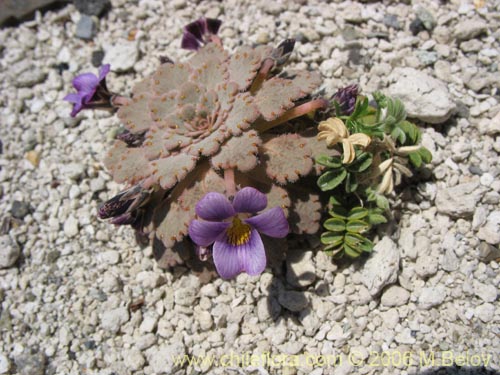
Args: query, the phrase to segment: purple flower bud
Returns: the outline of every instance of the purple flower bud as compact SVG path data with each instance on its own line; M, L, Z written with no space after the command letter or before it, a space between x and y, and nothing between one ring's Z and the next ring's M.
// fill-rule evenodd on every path
M197 50L203 45L211 41L213 37L217 34L222 23L220 20L203 17L185 26L182 40L181 44L181 48L186 49L193 50Z
M341 111L341 114L348 115L352 114L354 110L358 93L358 86L355 84L353 84L340 89L334 94L332 98L338 105Z
M79 75L74 78L72 83L77 92L68 94L64 99L74 105L71 114L73 118L83 109L112 107L110 103L111 95L107 88L105 78L110 70L110 64L106 64L101 67L98 77L91 73L84 73Z

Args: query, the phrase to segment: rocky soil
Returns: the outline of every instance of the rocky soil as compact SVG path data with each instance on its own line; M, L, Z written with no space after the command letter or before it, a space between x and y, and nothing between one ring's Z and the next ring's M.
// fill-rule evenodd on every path
M500 369L500 312L498 304L500 244L500 73L500 3L488 0L353 2L240 0L210 1L112 0L110 10L101 15L70 5L34 15L36 19L0 30L0 131L2 150L0 157L0 374L120 374L381 374L494 373ZM396 197L395 222L380 230L374 254L365 262L335 264L317 249L318 241L313 236L297 244L281 274L266 272L256 279L241 275L233 281L216 280L204 285L180 267L169 273L157 267L150 248L137 246L130 228L117 228L96 219L96 207L121 189L103 169L102 159L120 124L116 117L105 112L85 112L75 119L69 117L70 105L62 101L77 73L92 71L104 60L113 66L108 81L111 90L128 94L133 84L158 67L160 55L182 60L189 53L179 49L182 26L202 15L224 19L221 36L228 49L243 43L277 43L290 36L299 40L290 64L321 71L325 78L323 88L328 96L345 84L358 83L366 94L378 90L403 98L409 113L423 126L423 144L435 155L431 166ZM189 367L175 362L174 355L208 356L216 361L232 352L235 356L268 354L278 365L257 361L225 366L207 361ZM275 358L287 358L285 365Z

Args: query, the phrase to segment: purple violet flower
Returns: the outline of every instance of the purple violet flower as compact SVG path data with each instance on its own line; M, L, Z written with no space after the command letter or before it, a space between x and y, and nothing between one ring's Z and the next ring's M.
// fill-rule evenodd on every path
M243 271L252 276L261 274L266 266L266 256L264 246L259 232L271 237L283 238L289 233L289 225L281 207L275 207L257 215L252 216L267 207L267 197L259 191L251 187L245 187L236 193L232 203L222 194L214 192L207 193L197 204L195 208L196 213L202 220L193 220L189 227L189 234L194 243L202 247L213 245L212 253L215 266L221 277L225 279L230 279Z
M334 94L332 99L337 103L341 111L341 114L345 115L349 115L353 113L355 107L356 101L358 94L358 86L355 84L353 84L340 89Z
M79 75L74 78L72 83L77 92L69 94L63 99L74 104L71 116L74 117L83 109L102 107L110 107L109 99L111 98L111 95L107 89L105 78L110 70L110 64L105 64L100 69L98 77L92 73L84 73Z
M216 36L222 23L221 20L202 17L197 20L185 26L182 40L181 44L181 48L191 50L197 50L203 45L215 39L219 39Z

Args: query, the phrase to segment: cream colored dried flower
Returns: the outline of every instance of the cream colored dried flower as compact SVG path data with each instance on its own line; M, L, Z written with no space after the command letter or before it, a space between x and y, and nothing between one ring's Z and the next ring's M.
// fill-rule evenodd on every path
M321 122L318 126L319 133L317 137L320 140L326 140L327 145L330 147L338 143L342 143L343 151L343 158L342 162L345 164L350 164L355 158L354 144L365 148L371 143L371 139L367 134L359 133L349 135L349 131L342 120L338 118L330 118L327 120Z

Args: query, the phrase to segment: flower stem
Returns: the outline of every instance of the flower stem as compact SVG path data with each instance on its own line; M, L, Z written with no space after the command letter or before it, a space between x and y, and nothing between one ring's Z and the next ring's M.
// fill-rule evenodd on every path
M275 62L273 59L267 58L263 63L260 68L258 73L251 86L250 91L252 95L256 93L260 88L262 84L267 77L269 73L274 66Z
M224 177L226 188L226 194L228 197L232 197L236 194L235 177L234 169L233 168L229 168L224 170Z
M111 104L115 107L119 107L125 105L129 103L130 99L126 97L118 95L113 95L111 98Z
M326 99L320 98L305 103L295 107L287 111L281 116L271 121L256 122L254 127L257 131L261 133L292 119L296 118L318 109L326 109L330 103Z

